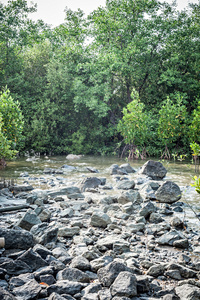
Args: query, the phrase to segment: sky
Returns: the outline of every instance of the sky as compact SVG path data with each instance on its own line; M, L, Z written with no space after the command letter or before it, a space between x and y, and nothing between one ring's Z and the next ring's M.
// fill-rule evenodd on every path
M32 0L27 0L27 2L30 6L30 2L37 3L37 13L33 13L30 17L35 21L38 19L42 19L45 23L52 25L54 27L59 25L64 22L65 13L64 12L65 7L67 7L73 10L77 10L79 8L84 11L85 14L87 15L100 6L105 6L106 2L106 0L36 0L30 1ZM188 4L189 2L192 3L197 3L200 1L198 0L177 0L178 9L181 10L185 8ZM3 3L5 6L8 2L8 0L0 0L0 3ZM172 0L164 0L167 2L172 4Z

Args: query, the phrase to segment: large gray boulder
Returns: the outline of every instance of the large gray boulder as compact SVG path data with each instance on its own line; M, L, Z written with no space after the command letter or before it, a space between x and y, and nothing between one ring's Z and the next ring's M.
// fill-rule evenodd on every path
M120 272L119 274L113 283L111 287L111 293L113 297L116 296L121 296L132 297L137 295L137 281L135 275L132 274L132 273L125 271L124 272Z
M24 229L29 231L33 226L38 224L42 223L40 219L36 213L31 209L28 209L24 215L22 217L17 224L17 226L18 226Z
M157 201L164 203L169 203L169 204L173 203L177 201L181 198L181 191L179 187L176 183L169 181L167 181L163 183L156 192L155 195Z
M98 186L102 184L102 182L99 178L95 177L87 177L89 178L84 178L80 183L79 185L81 192L85 192L87 188L88 189L92 189L90 188L94 189L98 187Z
M184 300L196 300L200 299L200 288L197 287L193 285L189 284L183 284L183 285L176 287L175 286L175 291L179 298L179 299Z
M149 160L141 167L140 174L144 174L150 177L154 180L158 180L163 179L166 175L167 171L165 167L163 166L161 162L150 160Z
M108 224L112 223L110 218L107 214L102 212L103 211L98 210L93 213L91 218L90 225L95 227L106 228Z
M29 232L24 230L18 230L10 229L0 228L0 237L4 237L5 239L5 248L8 249L19 249L26 250L34 246L34 239L33 235Z

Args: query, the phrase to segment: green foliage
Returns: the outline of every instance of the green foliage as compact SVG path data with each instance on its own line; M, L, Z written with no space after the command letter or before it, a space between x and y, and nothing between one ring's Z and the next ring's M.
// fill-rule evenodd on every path
M126 144L133 145L137 147L140 147L138 146L144 147L147 136L148 130L147 124L146 120L149 119L144 111L144 104L140 101L138 92L134 89L131 95L133 99L127 106L128 107L123 109L123 116L122 120L119 121L118 127L118 131L120 132L123 137Z
M196 156L200 156L200 145L194 142L192 143L190 143L190 147L193 152L193 154L191 155Z
M174 145L178 145L181 139L185 139L186 138L187 118L187 112L186 107L183 103L183 97L179 96L181 95L176 93L174 101L172 100L168 97L167 98L163 103L160 110L159 109L158 131L159 136L163 145L164 146L172 148Z
M6 159L10 159L14 157L16 155L17 151L15 150L16 144L20 142L22 139L23 121L23 117L18 102L13 100L8 89L5 89L4 91L0 93L0 159L4 158Z
M199 99L197 108L194 109L192 115L192 119L190 127L189 125L190 139L192 141L199 142L200 144L200 101Z
M200 194L200 175L199 177L195 176L193 177L194 183L190 185L194 187L195 187L196 192Z

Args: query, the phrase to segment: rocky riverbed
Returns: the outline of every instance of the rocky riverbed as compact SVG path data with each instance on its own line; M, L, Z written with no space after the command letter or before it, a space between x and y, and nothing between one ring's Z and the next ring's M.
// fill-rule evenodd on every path
M185 216L186 206L181 200L181 191L178 185L169 180L165 180L167 171L160 162L148 161L139 170L135 170L128 164L110 166L107 171L109 175L107 178L101 176L97 169L88 167L90 175L77 181L63 180L62 175L65 170L73 167L65 164L61 169L45 169L44 174L55 174L59 177L45 189L33 188L29 183L29 174L22 174L25 178L26 183L18 185L0 186L0 238L4 238L6 244L0 250L0 299L12 300L16 299L21 300L36 299L67 300L151 300L156 299L175 300L195 300L200 299L200 273L199 219L195 230L189 227Z

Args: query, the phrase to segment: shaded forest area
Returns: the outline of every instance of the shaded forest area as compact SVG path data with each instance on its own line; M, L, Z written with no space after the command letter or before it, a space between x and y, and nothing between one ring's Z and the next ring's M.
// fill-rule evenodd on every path
M0 87L2 91L7 87L12 97L20 106L24 122L22 136L15 144L15 149L21 152L33 149L35 152L57 154L121 154L123 150L134 158L148 155L166 158L190 155L190 143L200 143L200 75L199 71L200 61L200 4L189 5L186 10L178 12L175 6L155 0L107 0L106 7L100 7L86 17L81 10L75 11L65 8L66 21L53 29L41 20L34 22L27 16L36 11L36 5L29 7L25 0L9 1L7 5L0 4Z

